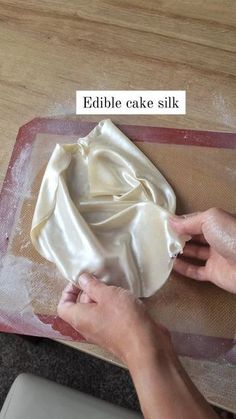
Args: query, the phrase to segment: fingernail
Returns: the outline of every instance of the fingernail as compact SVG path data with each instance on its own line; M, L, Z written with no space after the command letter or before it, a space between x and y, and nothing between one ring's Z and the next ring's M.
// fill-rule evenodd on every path
M88 283L91 278L91 275L87 273L84 273L80 275L79 278L79 285L82 287L86 287Z
M180 216L180 218L184 219L193 217L199 214L198 212L193 212L195 213L191 213L185 214Z
M177 223L186 219L187 218L192 216L194 214L185 214L181 215L171 215L169 218L170 221L174 223Z

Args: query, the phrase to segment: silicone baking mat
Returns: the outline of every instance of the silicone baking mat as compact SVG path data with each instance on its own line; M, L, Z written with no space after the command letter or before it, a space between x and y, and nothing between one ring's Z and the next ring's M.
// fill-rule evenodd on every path
M1 253L0 278L0 330L10 332L35 335L67 340L81 340L81 336L56 316L56 308L62 290L66 284L66 280L62 277L53 264L44 260L35 250L30 241L29 233L35 205L42 177L48 160L56 143L71 143L88 134L95 124L73 120L63 120L38 118L23 126L19 131L0 197L0 249ZM160 170L175 190L177 197L177 213L184 213L203 210L216 205L234 213L236 205L236 136L233 134L125 125L119 127L153 162ZM200 283L172 274L165 286L145 302L152 316L160 321L170 329L176 350L181 355L219 363L236 364L235 328L236 322L236 296L225 292L208 283Z

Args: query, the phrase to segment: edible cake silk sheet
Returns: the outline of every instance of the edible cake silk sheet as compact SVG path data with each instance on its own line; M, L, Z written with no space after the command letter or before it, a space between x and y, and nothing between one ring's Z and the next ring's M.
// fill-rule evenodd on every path
M117 285L130 290L138 297L147 297L155 293L166 281L172 269L175 256L181 252L186 238L177 236L170 228L168 224L169 215L175 212L176 202L174 191L159 171L142 152L109 120L100 122L87 136L78 140L76 144L57 144L48 163L41 185L32 222L31 239L34 246L43 257L55 264L66 279L77 285L80 274L86 271L91 273L101 280L109 284Z
M61 294L67 282L54 263L49 262L36 251L30 239L31 224L40 188L47 164L56 144L76 143L79 137L87 136L93 127L94 123L77 120L46 118L37 118L20 128L3 188L0 197L0 218L5 221L0 224L0 331L28 334L66 340L81 340L81 336L58 317L56 311ZM236 377L235 338L236 312L236 295L228 293L210 283L196 281L181 277L172 270L171 277L153 296L143 300L153 319L163 324L170 330L174 346L190 376L207 399L235 411ZM120 128L156 166L174 189L177 199L177 214L201 211L213 206L220 207L234 214L236 203L235 186L236 134L173 129L130 125L121 125ZM110 361L112 356L96 347L93 353ZM92 352L91 346L81 343L78 348Z

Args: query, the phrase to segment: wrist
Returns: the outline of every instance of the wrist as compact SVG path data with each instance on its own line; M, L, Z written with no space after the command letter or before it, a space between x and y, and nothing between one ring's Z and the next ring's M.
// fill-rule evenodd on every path
M127 358L127 364L139 398L141 409L145 418L156 418L157 410L160 417L166 418L173 417L189 418L191 416L195 418L203 417L212 418L216 417L206 402L197 390L184 370L174 352L170 337L161 327L156 326L156 331L147 337L147 341L140 340L136 347ZM173 397L176 402L173 404Z
M127 346L124 354L122 358L125 363L130 371L130 372L135 371L140 368L140 365L144 365L147 366L155 363L156 366L165 367L166 365L176 363L178 357L175 355L169 332L164 327L153 322L149 323L146 328L142 328L136 330L132 339L131 343Z

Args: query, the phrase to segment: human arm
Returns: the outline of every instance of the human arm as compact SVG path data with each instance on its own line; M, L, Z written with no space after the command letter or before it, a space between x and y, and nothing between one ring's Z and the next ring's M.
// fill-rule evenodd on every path
M175 419L179 418L184 419L213 418L217 417L214 412L195 387L181 365L174 352L169 333L164 327L154 322L147 312L144 304L129 292L120 288L106 285L87 274L83 274L80 278L80 286L83 291L81 295L79 289L70 285L64 290L58 308L58 315L69 323L84 336L87 340L107 349L123 361L129 369L138 394L142 411L146 419Z

